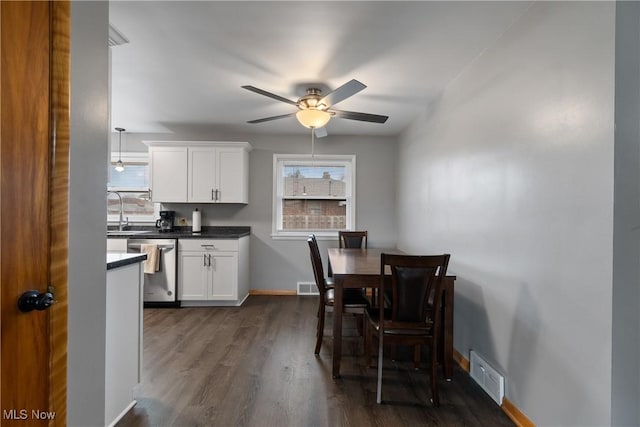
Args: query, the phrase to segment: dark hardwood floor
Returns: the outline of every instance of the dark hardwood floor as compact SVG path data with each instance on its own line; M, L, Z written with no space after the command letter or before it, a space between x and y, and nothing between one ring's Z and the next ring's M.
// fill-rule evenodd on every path
M145 309L143 379L134 392L138 403L119 423L118 427L143 426L409 426L427 425L448 426L510 426L514 425L496 404L457 366L452 382L440 381L441 406L435 409L429 402L428 372L424 369L414 371L412 362L385 362L382 405L376 404L376 369L365 367L361 338L357 336L354 319L346 315L341 379L333 380L331 374L331 313L327 319L323 345L319 358L314 355L317 300L313 297L279 296L251 296L240 308L224 308Z

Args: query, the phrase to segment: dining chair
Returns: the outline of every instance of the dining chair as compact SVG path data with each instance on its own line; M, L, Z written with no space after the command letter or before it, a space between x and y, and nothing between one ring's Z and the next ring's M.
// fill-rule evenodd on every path
M361 231L338 231L339 248L362 248L366 249L368 242L368 231L365 230ZM375 289L371 289L370 302L373 305L377 299L376 298L376 293ZM367 293L367 290L363 288L363 292Z
M367 248L368 233L365 229L365 231L338 231L339 243L339 248Z
M378 339L377 403L381 403L384 343L414 345L414 363L418 367L420 356L419 349L422 344L430 348L430 377L431 401L434 406L439 406L438 382L437 377L439 336L442 326L442 309L443 283L450 258L450 254L422 256L418 255L402 255L381 253L379 295L382 299L385 282L389 282L385 272L390 270L392 276L390 281L392 296L390 307L386 308L382 302L378 301L377 308L365 310L365 356L368 365L371 359L371 349L374 339Z
M307 240L310 250L310 256L316 284L319 291L319 304L317 314L318 319L317 328L317 337L315 349L315 354L318 355L321 348L324 330L324 326L326 307L332 307L334 304L335 289L332 280L325 277L320 253L315 235L310 235ZM352 313L358 316L359 329L362 330L363 317L365 309L369 306L369 302L360 289L343 289L343 313Z

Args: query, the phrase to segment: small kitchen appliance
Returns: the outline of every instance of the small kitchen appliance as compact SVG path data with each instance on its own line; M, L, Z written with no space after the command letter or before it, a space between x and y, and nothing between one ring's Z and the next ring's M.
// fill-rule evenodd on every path
M156 222L156 226L160 232L170 232L174 231L175 211L160 211L160 218Z

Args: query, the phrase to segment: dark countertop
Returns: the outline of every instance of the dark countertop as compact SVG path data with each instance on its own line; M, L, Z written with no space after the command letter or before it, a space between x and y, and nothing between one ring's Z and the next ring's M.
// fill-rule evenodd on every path
M109 270L144 261L148 258L146 253L107 253L106 258L107 266L107 270Z
M127 230L120 233L113 227L108 227L107 238L125 238L132 239L136 238L145 239L151 238L168 239L195 238L218 239L236 239L250 235L251 227L247 226L202 226L202 233L192 233L190 226L177 226L173 232L161 232L154 226L132 226ZM141 231L145 233L134 233Z

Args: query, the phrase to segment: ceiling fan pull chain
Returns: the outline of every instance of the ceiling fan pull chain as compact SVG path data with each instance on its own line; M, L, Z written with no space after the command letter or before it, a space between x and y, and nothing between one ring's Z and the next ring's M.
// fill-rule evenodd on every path
M311 130L311 152L312 162L314 159L314 155L315 157L314 150L315 132L315 128L312 127Z

